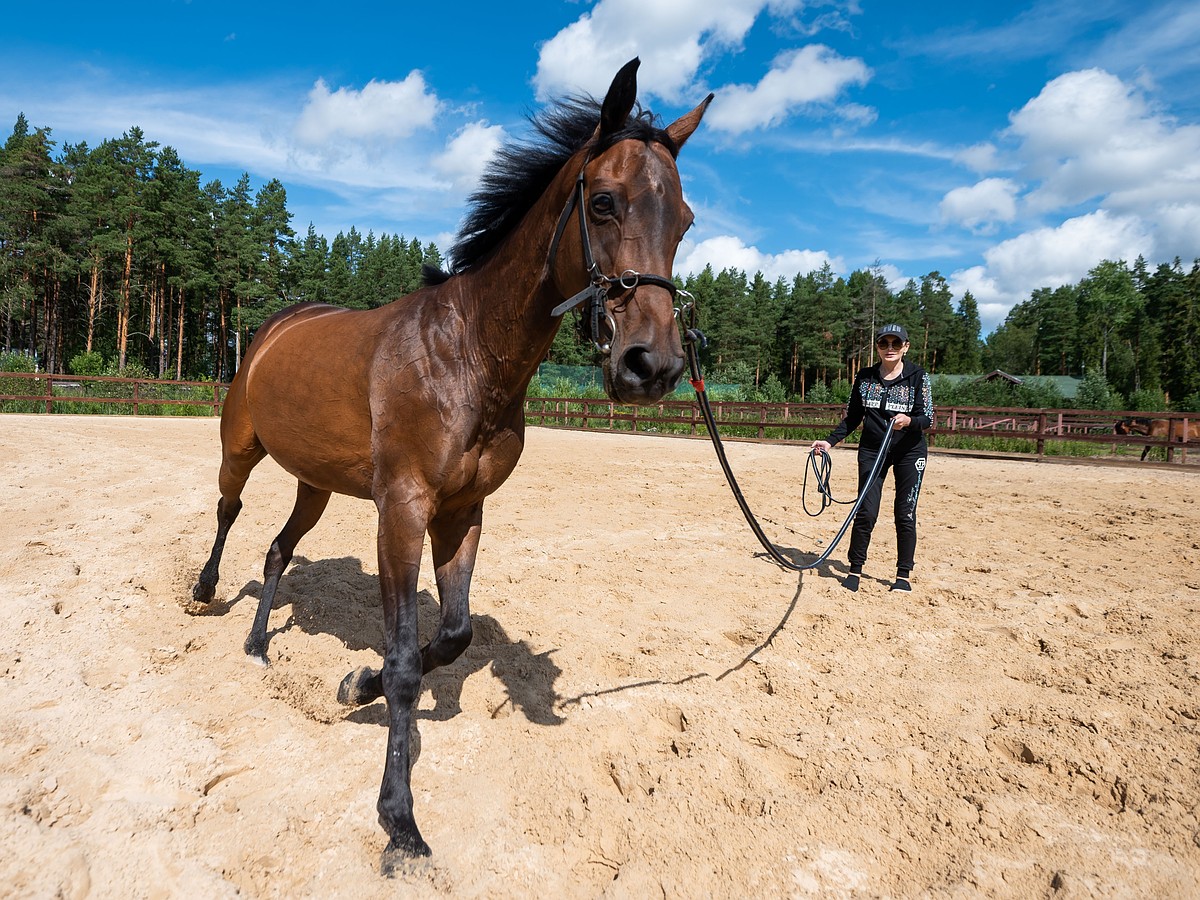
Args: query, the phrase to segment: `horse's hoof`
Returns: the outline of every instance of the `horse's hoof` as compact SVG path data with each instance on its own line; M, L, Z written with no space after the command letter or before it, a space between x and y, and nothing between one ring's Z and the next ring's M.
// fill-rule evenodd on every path
M198 582L192 589L191 600L183 599L180 604L186 613L193 616L200 616L208 614L212 611L212 605L215 595L215 585Z
M367 704L378 698L379 694L369 688L368 683L379 675L378 671L365 666L358 668L347 674L339 685L337 693L337 701L343 705L357 707Z
M425 867L424 860L432 856L432 851L420 835L414 833L398 842L395 838L391 840L381 855L380 872L386 877L392 877L398 874L414 873Z
M267 645L265 640L256 640L252 634L246 640L244 644L244 650L249 660L258 665L265 667L269 667L269 661L267 655Z

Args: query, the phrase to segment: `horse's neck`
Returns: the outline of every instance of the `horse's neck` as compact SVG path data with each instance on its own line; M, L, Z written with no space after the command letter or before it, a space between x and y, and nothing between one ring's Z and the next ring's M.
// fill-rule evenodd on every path
M550 311L563 298L554 283L548 260L558 214L567 202L574 176L572 160L516 228L487 260L456 279L463 317L479 347L481 365L493 388L499 388L521 396L546 355L562 320L551 316Z

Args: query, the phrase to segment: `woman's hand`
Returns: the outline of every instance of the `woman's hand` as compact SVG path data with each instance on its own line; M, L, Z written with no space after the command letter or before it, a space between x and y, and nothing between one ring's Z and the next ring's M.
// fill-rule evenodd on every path
M832 445L828 442L823 440L815 440L811 446L811 451L819 455L829 451Z
M899 412L892 420L892 428L896 430L900 430L908 426L911 422L911 418L907 415Z

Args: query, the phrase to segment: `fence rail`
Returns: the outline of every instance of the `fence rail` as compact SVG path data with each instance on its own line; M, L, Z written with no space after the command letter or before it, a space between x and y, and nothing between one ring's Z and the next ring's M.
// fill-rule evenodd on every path
M1141 412L977 407L939 408L935 425L928 433L930 445L945 448L990 442L995 450L1044 456L1059 455L1073 444L1077 455L1092 455L1087 444L1115 456L1140 453L1144 447L1161 448L1167 461L1188 462L1188 450L1200 450L1200 441L1183 439L1200 414L1153 414L1169 423L1168 438L1115 434L1112 427L1118 419L1147 415ZM160 381L99 376L69 376L40 373L0 373L0 411L35 413L115 413L139 415L219 415L230 385L221 383ZM631 433L708 436L697 402L689 400L668 400L644 407L622 405L610 400L570 398L529 398L524 402L527 421L533 425ZM839 404L762 403L734 401L712 401L714 420L722 436L763 441L806 442L825 435L839 421L844 407ZM1200 453L1192 452L1192 462L1200 462Z
M138 379L104 376L72 376L17 372L0 374L0 411L8 412L157 415L219 415L229 386L222 383Z
M1114 434L1114 423L1119 419L1147 415L1143 412L975 407L938 408L935 426L927 432L931 446L953 448L969 440L993 442L998 451L1032 454L1042 458L1054 451L1075 450L1077 455L1088 455L1090 444L1113 455L1140 453L1144 447L1162 448L1168 461L1188 462L1188 449L1200 450L1200 441L1182 439L1200 415L1157 413L1154 417L1168 420L1172 439ZM583 400L575 398L530 398L525 401L526 419L531 424L620 432L707 435L698 405L692 401L663 401L648 407L623 406L608 400ZM721 435L765 441L806 442L825 436L840 419L845 407L839 404L760 403L712 401L714 420ZM1192 453L1193 462L1200 461L1200 454Z

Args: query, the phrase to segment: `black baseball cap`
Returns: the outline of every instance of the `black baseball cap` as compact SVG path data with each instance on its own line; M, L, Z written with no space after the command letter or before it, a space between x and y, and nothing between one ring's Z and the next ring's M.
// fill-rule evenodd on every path
M876 341L888 336L895 336L899 337L901 341L907 343L909 339L906 329L901 325L893 323L894 324L887 324L878 329L876 336Z

